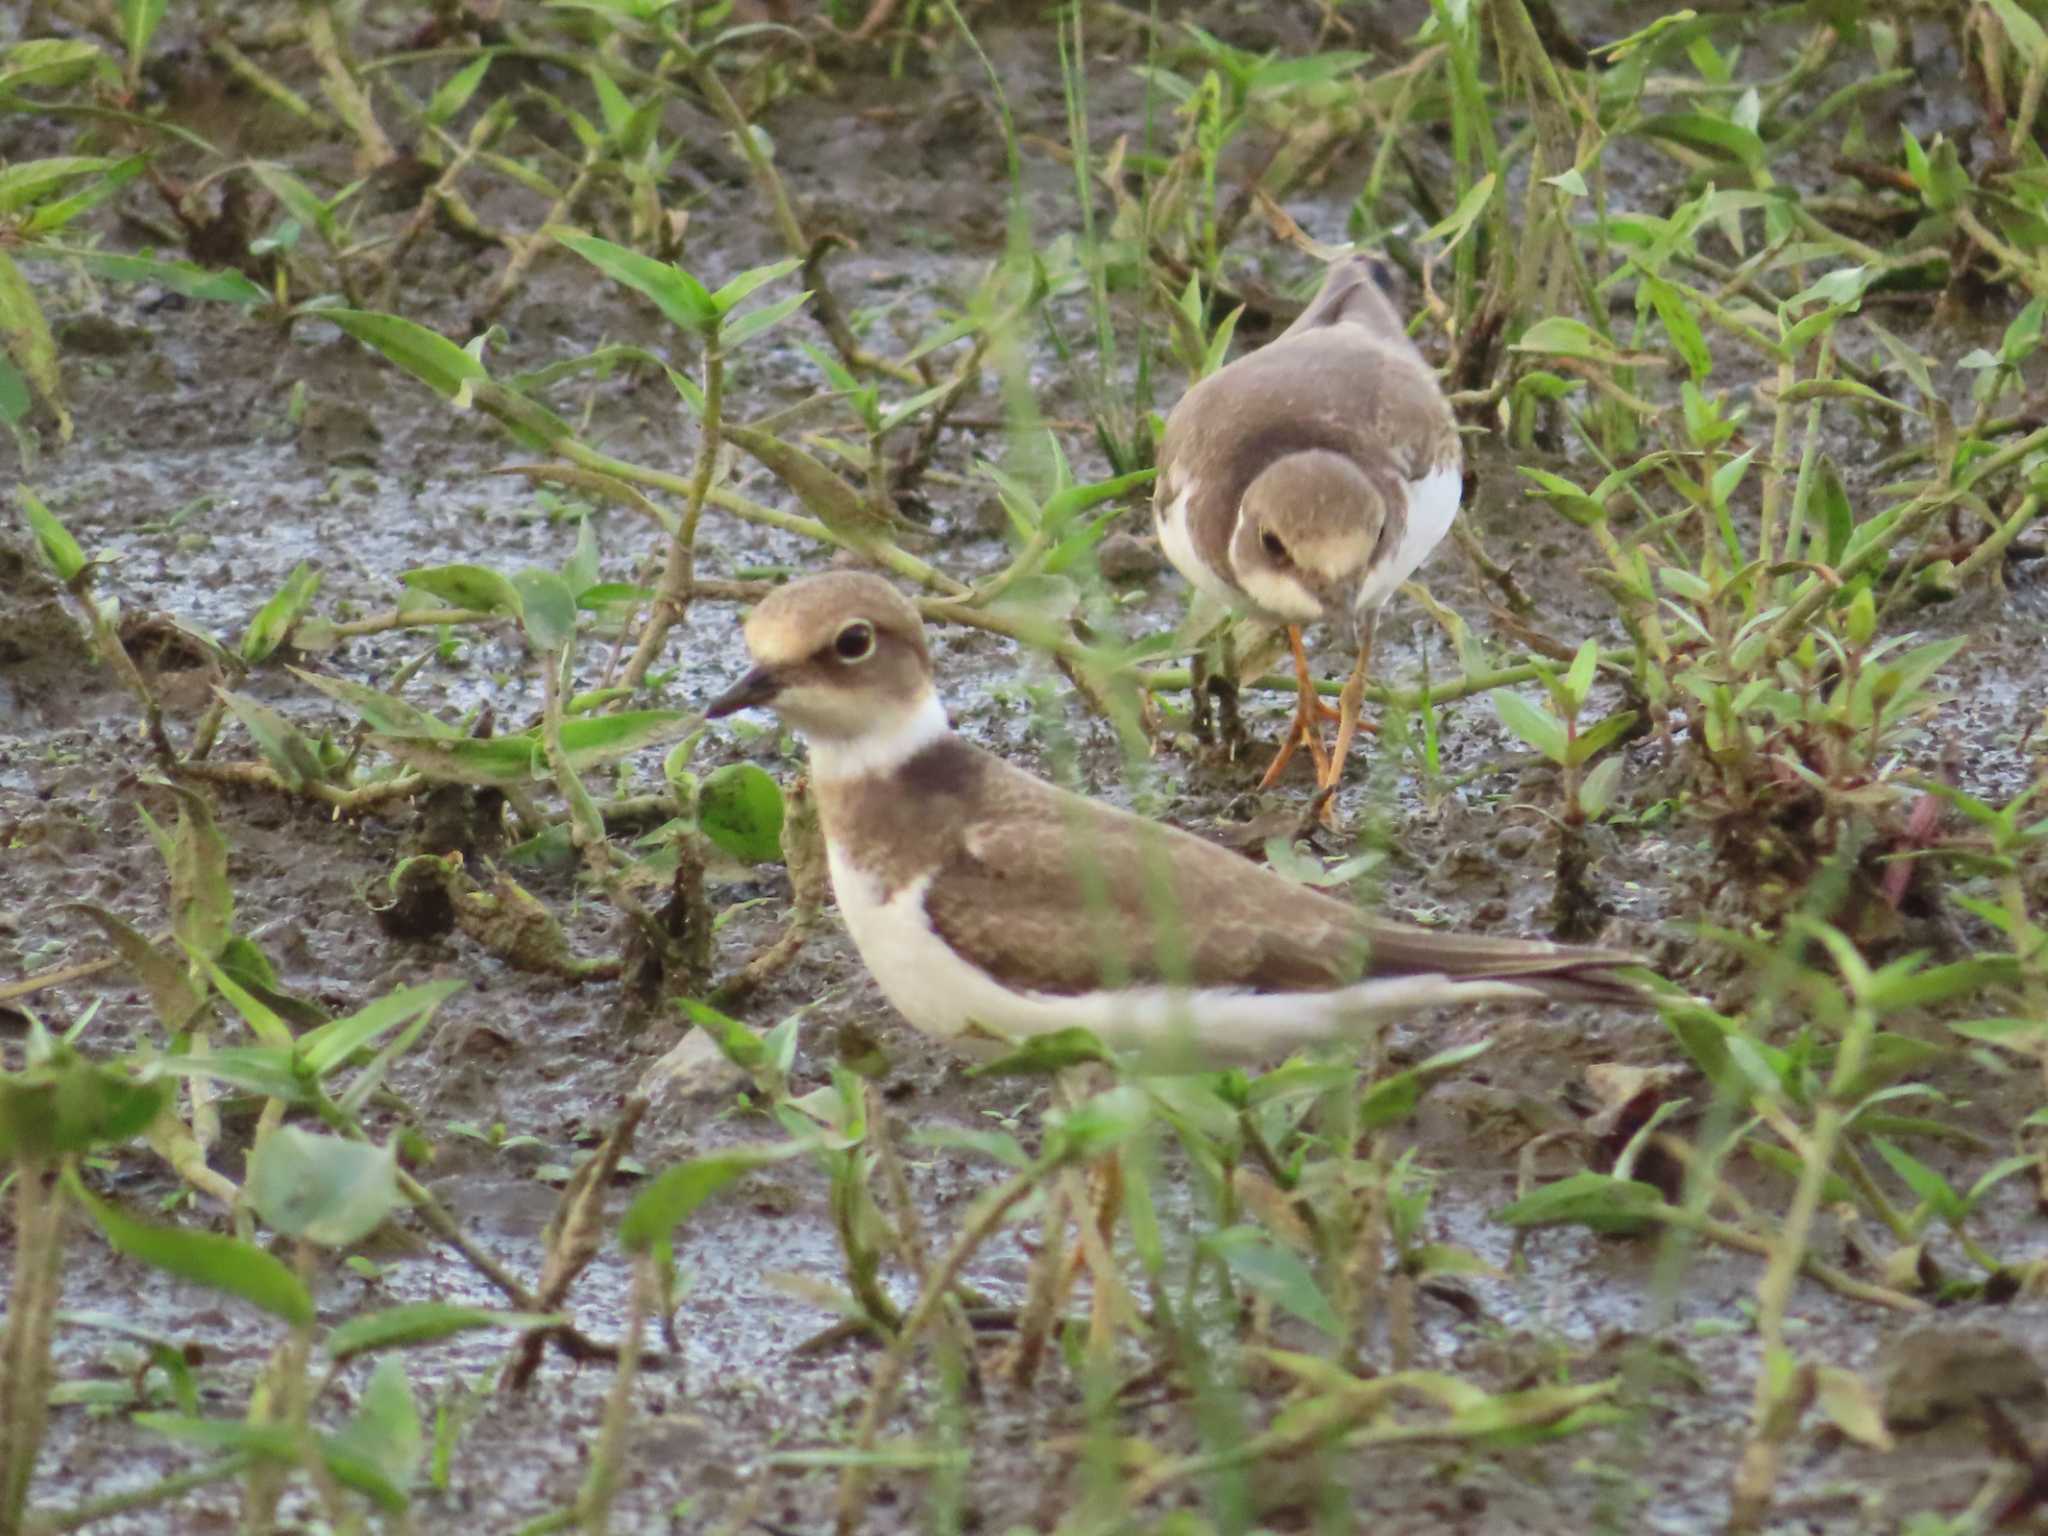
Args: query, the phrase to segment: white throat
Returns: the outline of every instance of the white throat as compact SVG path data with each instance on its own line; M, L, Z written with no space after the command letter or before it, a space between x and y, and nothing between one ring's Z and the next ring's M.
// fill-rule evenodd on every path
M916 703L903 712L876 718L870 729L855 737L835 739L817 738L809 741L812 778L820 782L852 779L891 773L950 732L951 727L944 707L935 691L928 689Z

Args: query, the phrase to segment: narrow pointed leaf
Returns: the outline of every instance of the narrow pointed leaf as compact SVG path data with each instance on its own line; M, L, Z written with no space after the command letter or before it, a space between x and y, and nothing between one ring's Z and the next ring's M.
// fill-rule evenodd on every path
M117 1251L192 1282L232 1294L295 1325L309 1325L316 1319L312 1298L294 1272L267 1251L250 1243L221 1235L141 1222L92 1197L73 1176L71 1189Z

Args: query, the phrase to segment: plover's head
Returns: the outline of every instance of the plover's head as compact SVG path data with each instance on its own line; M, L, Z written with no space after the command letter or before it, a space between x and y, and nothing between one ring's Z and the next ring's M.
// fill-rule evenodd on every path
M1297 624L1352 616L1358 594L1387 529L1388 509L1380 487L1350 457L1331 451L1313 450L1284 455L1260 473L1243 494L1229 552L1233 581L1255 605L1274 618Z
M743 629L755 666L704 712L714 719L755 705L772 708L814 743L845 743L897 734L907 722L932 712L934 705L931 665L920 616L915 606L885 581L864 573L836 572L799 579L769 595L751 612Z

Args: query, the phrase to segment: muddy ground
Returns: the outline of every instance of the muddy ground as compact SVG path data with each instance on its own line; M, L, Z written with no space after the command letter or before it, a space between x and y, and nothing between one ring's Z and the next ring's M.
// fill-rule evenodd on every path
M451 410L334 328L301 322L286 335L235 312L36 268L65 347L77 438L5 473L29 480L110 569L109 591L229 643L301 559L321 569L323 613L386 608L411 566L469 560L507 570L561 560L566 537L519 480L487 475L520 455L483 421ZM1487 1214L1512 1198L1530 1137L1571 1124L1588 1065L1673 1059L1656 1017L1560 1009L1429 1018L1396 1033L1394 1060L1487 1036L1493 1050L1429 1098L1410 1129L1420 1163L1440 1171L1432 1229L1502 1268L1461 1282L1469 1307L1422 1299L1415 1359L1493 1386L1610 1372L1632 1338L1652 1340L1667 1366L1630 1420L1544 1447L1490 1454L1427 1446L1334 1462L1357 1524L1394 1532L1707 1531L1720 1522L1753 1395L1755 1258L1698 1246L1663 1289L1657 1244L1557 1229L1515 1239ZM401 984L451 976L469 982L394 1081L437 1150L427 1181L494 1254L531 1275L557 1188L544 1174L581 1156L680 1030L624 1030L616 989L518 975L463 940L407 945L382 934L369 907L411 831L410 814L345 821L276 798L220 793L239 913L292 988L339 1012ZM858 1342L798 1350L833 1319L773 1283L779 1271L834 1281L840 1270L822 1174L791 1163L707 1208L683 1234L682 1357L645 1372L619 1530L824 1529L835 1475L776 1459L844 1444L874 1357ZM94 930L62 903L98 900L152 931L165 913L164 870L135 816L148 764L129 697L97 666L21 535L0 531L0 980L100 954ZM764 118L794 194L859 243L833 270L841 302L911 336L1002 247L1003 143L962 52L913 110L898 81L835 75L835 96L794 95ZM1379 899L1388 909L1463 926L1541 932L1555 847L1547 820L1519 807L1550 782L1480 700L1444 709L1442 784L1423 790L1403 763L1355 773L1341 805L1347 823L1386 833ZM1081 783L1209 832L1300 802L1301 778L1258 798L1248 769L1164 753L1134 792L1115 739L1045 662L983 632L937 635L941 684L963 730L1011 759L1046 770L1067 738ZM611 1372L552 1359L525 1396L482 1396L442 1489L421 1493L417 1528L508 1532L574 1498ZM743 1016L759 1027L812 1000L798 1080L822 1083L839 1027L858 1023L885 1046L887 1097L901 1123L1013 1121L1029 1142L1043 1095L1034 1085L976 1079L895 1021L834 922ZM1928 612L1927 632L1973 634L1952 703L1920 750L1984 793L2025 782L2019 731L2042 708L2048 591L2019 571L2012 590ZM1883 1457L1816 1427L1794 1442L1775 1530L1898 1530L1914 1512L1959 1510L1996 1460L1974 1431L1908 1437ZM198 1348L203 1412L235 1412L273 1340L237 1308L110 1254L84 1229L72 1233L64 1306L122 1317ZM1056 1371L1030 1394L993 1387L975 1413L959 1529L1056 1524L1079 1471L1055 1445L1083 1424L1072 1382ZM1684 925L1713 911L1718 875L1700 834L1670 820L1602 832L1592 879L1611 937L1718 985ZM1485 446L1468 519L1562 637L1616 633L1569 528L1527 511ZM647 311L558 253L544 258L505 314L493 364L509 373L627 338L665 346ZM35 1496L58 1508L172 1473L196 1456L83 1405L57 1412ZM705 121L685 262L712 280L779 254L755 192ZM691 436L664 379L610 377L588 391L588 439L638 463L686 466ZM322 1308L335 1314L411 1299L498 1301L472 1270L421 1241L378 1254L375 1278L337 1265L322 1276ZM662 1088L634 1150L647 1167L773 1130L719 1088ZM477 631L412 687L422 705L532 710L518 637ZM1872 1374L1915 1320L1854 1305L1808 1285L1793 1306L1800 1352ZM983 31L1024 134L1063 139L1066 118L1047 28L995 20ZM920 553L968 578L1002 559L1000 511L979 482L934 480ZM441 240L410 267L402 311L455 337L501 257ZM700 602L669 643L667 702L695 707L744 666L732 608ZM102 1002L84 1043L117 1048L152 1025L143 994L106 973L34 999L53 1021ZM702 551L704 576L815 565L814 547L712 513ZM946 1232L994 1176L987 1164L912 1151L911 1180L929 1231ZM816 373L788 342L749 354L737 383L752 416L812 393ZM2033 1107L2034 1085L1960 1063L1937 1082L1970 1116L2009 1125ZM499 1356L474 1338L407 1357L422 1396L456 1403ZM1381 626L1382 676L1456 667L1439 633L1403 601ZM777 931L777 874L727 881L717 901L770 897L722 930L720 960L732 965ZM627 1269L608 1251L573 1293L574 1320L600 1338L620 1331ZM230 1529L231 1484L94 1530ZM113 1380L128 1367L116 1336L78 1326L59 1335L63 1380ZM320 664L364 681L384 677L432 641L407 633L353 641ZM616 939L563 872L528 875L587 951ZM1175 620L1179 578L1145 562L1125 582L1133 631ZM647 531L617 509L598 511L607 577L630 580L652 555ZM920 1476L884 1477L871 1528L941 1525ZM1089 61L1097 127L1132 122L1139 101L1126 58ZM1071 173L1042 154L1026 160L1038 230L1071 227ZM1423 572L1435 597L1482 623L1489 594L1449 546ZM201 101L208 131L268 155L276 125L247 101ZM158 1162L136 1153L102 1170L103 1186L141 1209L175 1188ZM2048 1252L2048 1228L2017 1191L1993 1199L2006 1257ZM2026 1300L1947 1319L2048 1348L2048 1315ZM1028 1249L1013 1237L978 1260L969 1279L997 1303L1020 1294ZM1356 164L1339 160L1323 195L1291 209L1315 235L1338 240ZM273 666L244 685L314 728L343 722ZM1032 373L1049 416L1083 415L1077 384L1044 347ZM724 733L704 750L704 764L751 754L792 778L793 748ZM1261 1479L1277 1530L1316 1523L1280 1467ZM58 123L0 120L0 153L55 153ZM949 430L937 468L963 478L1000 433ZM1181 1403L1161 1395L1131 1410L1131 1431L1175 1444ZM1665 771L1647 746L1629 759L1628 800L1653 805ZM1212 7L1211 24L1259 42L1291 25ZM773 506L791 502L772 478L742 462L737 488ZM500 1125L533 1143L498 1151L449 1127ZM1088 434L1065 438L1083 478L1108 472ZM896 1428L919 1431L934 1405L923 1375ZM332 146L300 144L291 163L339 174ZM1275 275L1302 277L1300 258L1251 240ZM1263 740L1284 718L1275 699L1253 714ZM1925 336L1926 349L1952 358L1974 341ZM993 387L964 416L1001 416ZM631 771L658 784L658 753Z

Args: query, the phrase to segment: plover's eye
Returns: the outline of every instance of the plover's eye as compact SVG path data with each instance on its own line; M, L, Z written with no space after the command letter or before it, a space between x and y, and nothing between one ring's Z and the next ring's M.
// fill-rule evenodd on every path
M871 656L875 647L875 632L872 624L864 620L855 620L844 626L838 633L833 642L833 648L837 656L846 662L860 662Z
M1287 557L1286 546L1279 536L1270 529L1261 534L1261 545L1265 553L1275 561L1284 561Z

